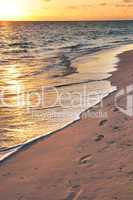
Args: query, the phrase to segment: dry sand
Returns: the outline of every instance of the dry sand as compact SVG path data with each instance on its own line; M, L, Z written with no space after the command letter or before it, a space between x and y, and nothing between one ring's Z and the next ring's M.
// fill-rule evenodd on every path
M133 198L133 117L129 117L122 113L114 107L114 101L115 91L104 100L104 106L102 111L107 113L108 117L101 119L91 118L78 121L61 131L53 135L46 140L42 140L30 146L11 157L0 165L0 200L132 200ZM118 71L114 72L111 80L113 85L117 85L119 89L131 84L133 79L133 50L120 55L120 59ZM123 96L119 103L124 103L125 99ZM99 110L95 109L95 113Z

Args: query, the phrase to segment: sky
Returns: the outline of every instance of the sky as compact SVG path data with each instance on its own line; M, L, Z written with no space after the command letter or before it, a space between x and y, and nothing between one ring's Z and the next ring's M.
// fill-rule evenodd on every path
M62 20L60 21L69 20L100 20L129 19L133 19L133 0L0 0L0 20L45 20L43 21L52 20Z

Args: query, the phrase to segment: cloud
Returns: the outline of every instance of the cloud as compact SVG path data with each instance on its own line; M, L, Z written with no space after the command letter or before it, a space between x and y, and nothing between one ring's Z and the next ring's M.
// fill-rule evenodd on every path
M85 4L78 6L72 6L74 5L68 6L66 7L69 9L73 9L73 10L77 9L84 8L92 7L94 5L88 4L87 5Z
M98 4L101 6L107 6L107 3L103 2L104 3Z
M69 6L66 8L71 9L77 9L79 7L75 6Z
M124 3L133 3L133 0L123 0Z
M129 7L133 7L133 3L128 4L130 3L127 4L123 3L120 4L115 4L116 7L126 7L124 8Z

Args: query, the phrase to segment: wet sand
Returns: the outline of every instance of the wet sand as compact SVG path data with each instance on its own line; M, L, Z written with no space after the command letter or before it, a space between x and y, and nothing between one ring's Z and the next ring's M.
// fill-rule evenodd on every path
M91 110L92 115L98 112L106 113L108 117L82 119L53 135L46 140L41 140L34 144L22 150L5 161L0 164L0 199L3 200L133 200L133 117L129 117L118 110L114 105L114 97L118 91L108 96L103 102L103 109L96 108ZM113 75L111 79L112 84L120 89L123 88L132 83L133 77L133 50L120 55L120 61L118 65L118 71L113 72ZM122 95L118 103L123 106L125 102L125 97Z

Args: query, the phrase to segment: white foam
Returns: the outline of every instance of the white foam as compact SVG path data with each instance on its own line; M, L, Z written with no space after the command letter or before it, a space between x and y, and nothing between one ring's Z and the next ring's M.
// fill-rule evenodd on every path
M99 73L103 71L104 68L106 75L105 77L107 78L112 75L111 74L107 74L116 70L117 63L119 62L118 55L126 51L132 50L133 48L133 44L129 44L131 45L122 46L117 48L107 50L103 50L98 53L94 53L94 54L90 56L86 55L80 58L76 59L73 63L77 68L80 72L82 74L86 73L86 71L89 73L93 71L95 73L98 70ZM87 107L82 108L84 109L77 110L76 114L75 114L73 119L70 119L70 121L66 123L61 127L54 131L46 133L40 136L38 136L26 142L19 146L18 146L6 151L0 152L0 162L1 162L18 151L25 146L38 140L39 139L43 138L48 137L48 135L54 134L56 132L64 128L69 125L75 121L79 120L80 116L80 114L89 108L98 103L98 101L95 101L95 102ZM111 88L110 91L102 96L102 98L104 98L117 88ZM93 75L92 81L94 77L94 74Z

